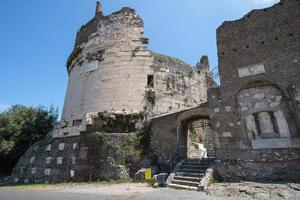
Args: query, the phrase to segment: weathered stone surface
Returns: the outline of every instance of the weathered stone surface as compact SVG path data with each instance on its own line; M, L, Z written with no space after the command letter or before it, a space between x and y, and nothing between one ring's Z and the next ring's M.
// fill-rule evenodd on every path
M125 157L126 153L121 149L116 152L109 149L103 152L97 150L101 146L95 146L94 141L97 145L97 135L91 134L87 136L50 139L46 139L32 146L20 159L13 172L12 177L20 182L24 182L24 181L32 183L39 182L48 182L52 183L70 181L75 181L77 182L93 180L124 179L128 179L130 174L130 170L135 170L135 163L132 164L130 168L122 163L125 159L130 159ZM114 145L121 146L128 136L128 134L112 134L108 136L110 141L112 141ZM52 148L49 152L44 150L51 144ZM60 150L61 144L64 144L64 151ZM78 147L73 148L73 144L78 144ZM38 146L38 150L34 150L36 146Z
M252 140L258 137L258 132L256 126L255 120L253 116L254 115L249 115L245 117L245 122L248 136L250 140Z
M245 179L254 180L277 178L299 180L299 167L294 163L299 163L299 149L298 142L300 137L299 104L296 100L300 93L299 87L300 67L298 62L300 49L300 36L296 33L300 28L300 7L298 1L290 0L281 0L278 4L266 9L252 11L239 20L223 23L217 30L217 39L219 66L219 72L222 86L208 90L208 100L211 110L222 108L212 116L216 141L216 157L221 160L219 171L221 175L227 179L241 180ZM232 137L223 137L225 132L231 132ZM223 111L226 106L231 106L231 112ZM229 126L236 122L241 122L239 126ZM229 162L236 162L235 165ZM251 159L253 162L246 161Z
M166 185L166 181L168 177L169 174L167 173L159 173L161 174L154 175L153 178L153 186L155 187L160 186L164 186Z
M177 111L196 106L201 103L206 102L207 98L207 82L212 82L209 70L208 58L201 60L206 64L196 69L190 65L178 59L152 52L147 48L148 40L144 35L144 27L142 19L138 16L134 10L129 8L124 8L105 17L103 14L96 15L92 20L85 25L81 27L77 34L75 47L67 62L67 67L69 78L62 115L62 120L61 124L66 123L66 125L55 131L55 137L78 136L82 132L86 131L86 126L94 124L93 118L90 113L106 112L105 111L117 113L137 113L146 111L153 115L159 115ZM146 93L149 89L155 92L155 102L147 102Z
M211 120L212 126L206 126L204 145L207 145L208 155L220 159L216 166L218 174L226 180L232 181L247 180L292 180L299 181L300 139L300 88L299 84L300 70L299 62L300 42L299 32L300 28L300 9L298 0L281 0L281 2L268 9L252 11L241 19L233 22L226 22L217 29L219 68L221 87L205 90L211 86L208 58L203 56L195 68L177 59L152 52L147 49L148 40L144 37L143 21L131 8L125 8L108 16L103 16L101 12L79 30L76 40L75 48L68 60L67 65L69 80L61 122L54 131L54 139L33 146L20 160L14 171L13 177L15 182L41 182L78 181L114 178L125 178L132 173L121 163L116 162L123 156L111 150L105 154L109 157L104 163L101 156L96 153L98 148L93 148L82 138L102 126L99 117L99 113L130 114L145 111L151 114L150 148L158 164L163 171L169 172L179 159L187 156L188 148L188 139L187 126L190 122L202 119ZM152 103L146 97L147 92L152 92ZM267 198L266 194L258 194L259 198ZM157 118L153 116L165 114Z
M189 123L198 122L208 122L204 126L204 147L207 148L207 152L208 156L215 157L215 150L214 133L211 126L209 124L209 118L211 111L207 109L206 104L201 105L201 106L184 111L153 118L151 121L151 149L161 162L170 167L172 166L174 167L179 157L186 157L188 152L187 147L188 143L192 143L190 138L188 141L188 131L187 127Z
M254 149L269 149L286 148L292 148L293 146L290 138L269 138L267 139L260 139L252 140L251 142L253 150Z
M291 184L277 183L278 184L266 183L244 182L239 183L219 183L211 185L208 189L208 194L214 198L226 199L261 200L270 199L276 199L281 200L286 199L291 200L300 198L300 192L295 189L290 187Z
M240 78L247 77L247 76L251 76L259 74L265 73L265 68L263 64L263 63L259 64L258 64L245 67L241 68L238 69L238 73Z
M223 160L219 162L216 162L214 170L215 170L215 176L222 177L225 181L234 182L242 180L245 181L259 181L257 182L264 181L298 181L300 177L300 168L299 164L300 164L299 160L293 161L288 161L266 162L268 161L261 162L241 160Z
M274 112L274 114L277 126L279 131L280 137L288 137L288 138L290 137L290 133L288 125L285 117L282 111L279 110L279 111Z
M259 114L258 112L258 116L259 126L261 131L261 135L267 137L268 137L269 133L271 135L275 133L273 123L272 125L270 114L267 112L260 112Z

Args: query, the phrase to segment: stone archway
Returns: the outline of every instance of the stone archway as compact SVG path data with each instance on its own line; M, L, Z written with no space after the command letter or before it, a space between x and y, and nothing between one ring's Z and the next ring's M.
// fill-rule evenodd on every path
M178 126L177 127L178 154L181 157L195 158L199 157L195 144L199 143L203 144L207 151L208 157L215 157L215 145L214 132L211 123L211 119L210 121L211 116L210 112L207 108L203 107L197 107L183 112L178 116L177 121Z

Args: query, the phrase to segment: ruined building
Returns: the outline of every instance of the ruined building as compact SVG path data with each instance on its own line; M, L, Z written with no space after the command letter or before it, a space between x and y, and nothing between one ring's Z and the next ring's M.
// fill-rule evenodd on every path
M188 110L160 117L154 118L152 128L153 134L152 147L154 152L160 155L161 160L167 160L171 157L189 157L189 128L191 124L200 120L210 120L210 126L201 125L206 132L204 144L208 150L208 155L216 158L213 168L215 176L230 181L238 181L242 180L255 181L287 180L292 181L300 181L300 127L299 114L300 103L299 99L300 79L300 2L296 0L283 0L269 8L252 11L239 20L224 22L217 30L217 40L219 67L219 72L221 83L220 87L208 89L208 103ZM197 189L197 183L177 181L184 178L175 176L170 182L171 186L178 187L195 186L190 189Z
M169 172L174 169L167 181L169 186L190 189L205 188L208 179L213 175L228 181L250 180L255 181L286 180L299 181L300 175L300 2L296 0L283 0L269 8L252 11L239 20L224 22L217 30L217 39L219 66L221 85L216 87L209 72L208 58L204 56L197 65L193 67L177 59L152 52L147 49L148 40L144 36L142 19L131 8L124 8L107 16L102 15L101 4L97 4L96 16L78 31L74 50L68 59L67 66L69 80L61 122L54 130L53 137L34 145L19 161L13 172L14 182L56 182L69 180L80 181L102 178L119 178L126 177L126 168L121 164L116 162L121 155L115 155L115 161L99 164L98 152L87 138L95 132L101 130L113 137L113 145L121 148L129 133L142 128L142 121L148 120L149 137L151 157L155 157L155 164L163 171ZM198 158L196 144L202 143L207 150L208 158L200 162L193 161ZM109 156L112 152L104 149ZM107 123L112 126L106 128Z
M96 162L91 161L95 156L92 152L92 148L86 136L97 131L108 132L114 139L115 145L121 145L128 132L133 132L142 126L142 122L145 117L151 117L174 112L197 106L207 101L207 88L214 85L209 70L208 58L204 55L198 64L194 67L178 59L153 52L147 48L148 40L144 35L144 25L142 20L133 9L126 7L107 16L103 15L101 4L97 2L96 11L94 18L78 30L74 49L67 61L67 69L69 77L61 121L55 128L51 138L34 145L19 161L14 171L15 181L36 182L56 182L68 180L74 180L79 181L102 178L103 173L111 179L117 174L122 175L124 168L114 163L110 163L105 169L101 169Z
M239 20L230 22L224 22L217 30L217 40L221 87L209 91L209 106L213 113L212 122L215 133L217 158L222 161L216 165L222 177L229 179L260 180L300 180L300 123L299 119L300 65L300 2L296 0L282 0L272 7L260 10L254 10Z

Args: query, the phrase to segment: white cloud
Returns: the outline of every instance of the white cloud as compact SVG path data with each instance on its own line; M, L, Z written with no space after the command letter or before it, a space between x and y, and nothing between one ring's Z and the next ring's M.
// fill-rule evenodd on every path
M9 107L10 109L10 105L0 104L0 112L2 112L8 109Z

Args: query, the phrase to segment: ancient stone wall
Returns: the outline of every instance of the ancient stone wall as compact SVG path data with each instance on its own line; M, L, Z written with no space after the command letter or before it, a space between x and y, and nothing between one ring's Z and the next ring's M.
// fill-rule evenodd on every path
M219 68L221 87L208 90L208 101L214 114L213 120L216 142L217 158L221 160L219 169L225 170L226 160L231 160L231 169L238 169L239 162L234 168L235 161L242 160L250 160L252 168L246 166L237 173L251 174L251 169L254 174L252 178L259 176L258 164L252 162L262 162L271 169L273 162L280 162L276 165L299 162L300 135L299 124L299 106L297 102L300 71L300 37L299 33L300 27L300 3L296 0L284 0L270 8L252 11L238 21L226 22L218 28L217 33ZM283 170L275 169L267 172L275 176ZM299 167L285 173L299 174ZM237 175L232 171L232 177ZM228 173L223 171L228 179ZM287 170L294 168L290 166Z
M135 159L133 158L125 158L126 152L121 149L116 150L109 147L104 150L102 148L106 145L98 142L99 139L97 134L91 134L86 136L79 136L64 138L46 139L34 145L21 157L12 173L13 182L18 183L53 183L71 181L76 182L128 178L132 173L130 168L126 164L126 159ZM107 141L113 143L113 147L122 147L130 135L118 133L119 134L108 134ZM134 145L125 147L134 149Z
M155 105L152 110L153 113L158 114L163 114L175 112L196 106L207 101L207 95L206 91L207 87L207 77L208 75L206 70L208 70L209 66L200 70L197 70L191 66L177 59L167 56L162 55L155 53L151 53L154 57L154 61L153 65L154 71L154 89L156 93L157 100Z

